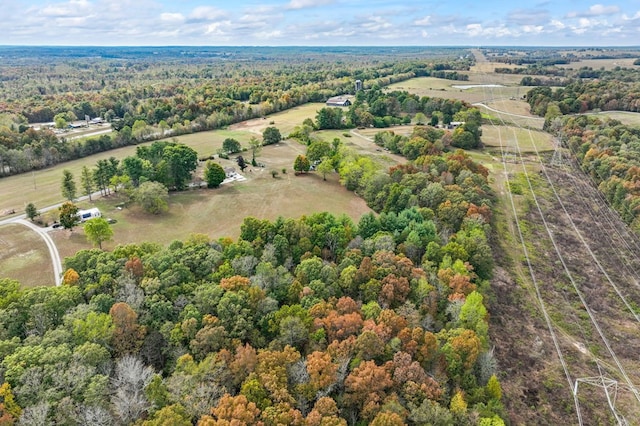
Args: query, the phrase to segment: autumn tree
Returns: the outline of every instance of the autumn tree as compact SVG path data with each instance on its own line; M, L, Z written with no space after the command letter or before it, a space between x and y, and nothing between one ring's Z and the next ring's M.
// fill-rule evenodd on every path
M84 225L84 230L86 237L88 241L102 249L102 243L106 241L110 241L113 236L113 231L108 221L101 217L97 217L86 221Z
M378 411L381 403L384 399L387 391L393 384L390 374L385 367L376 365L374 361L364 361L352 371L345 381L345 402L349 405L358 407L361 411L364 418L372 419Z
M123 302L118 302L113 305L109 311L114 327L111 343L115 352L122 355L127 354L136 353L142 344L144 336L146 332L145 327L138 324L137 318L137 314L133 311L129 305Z
M295 160L293 168L296 173L305 173L309 171L310 167L310 163L306 156L302 155L298 155Z
M246 396L242 395L232 396L226 393L219 401L215 407L211 409L211 416L204 416L198 421L198 426L215 426L230 425L245 426L258 425L262 424L258 419L261 411L254 402L249 402Z
M64 273L62 283L65 285L76 285L78 282L80 278L79 274L72 268L68 268Z
M59 209L59 217L60 223L63 227L63 228L71 230L78 224L80 220L77 214L78 212L78 207L74 204L70 202L65 202Z

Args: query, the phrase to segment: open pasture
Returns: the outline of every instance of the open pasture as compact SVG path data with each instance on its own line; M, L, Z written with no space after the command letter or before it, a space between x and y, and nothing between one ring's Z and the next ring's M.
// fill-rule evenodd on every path
M18 224L0 225L0 278L8 278L17 280L29 286L54 285L53 274L53 268L45 242L37 233L25 226Z
M605 111L603 112L594 113L594 115L600 116L604 117L605 116L609 118L617 120L626 125L633 126L640 126L640 113L624 111Z
M112 156L120 160L135 153L136 146L128 146L121 148L97 154L88 157L63 163L54 167L0 179L0 217L2 212L14 210L18 214L23 212L27 203L34 202L38 208L59 203L64 200L61 194L60 187L63 169L69 169L74 176L79 187L79 180L82 166L93 168L98 160L108 158ZM272 115L264 119L257 119L233 125L226 129L216 130L183 135L176 137L178 141L191 147L201 155L210 155L216 152L226 138L236 138L243 146L248 147L248 142L253 135L261 140L262 130L270 125L278 128L283 136L288 135L296 125L300 125L305 118L314 119L317 111L325 105L320 103L311 103Z
M486 148L491 149L495 149L499 152L501 144L505 150L512 153L516 151L516 142L519 147L519 150L524 153L535 153L536 148L538 152L550 151L554 149L553 141L551 135L545 132L533 130L530 131L522 128L509 126L482 126L482 141Z
M326 106L324 103L310 103L292 108L287 110L272 114L264 118L258 118L237 123L229 126L229 130L250 132L255 136L261 136L262 132L266 127L273 126L279 129L283 137L285 137L292 132L295 127L301 125L305 118L315 119L317 111Z
M469 81L458 81L442 79L430 77L420 77L392 84L385 89L389 91L396 90L405 90L421 97L425 96L449 99L459 99L471 103L484 102L496 98L496 92L502 98L518 97L524 94L524 89L520 87L512 87L508 86L497 88L486 87L486 78L482 81L482 76L478 76L477 80L472 79ZM497 83L500 84L508 84L506 83ZM471 86L466 88L463 86Z
M609 70L613 69L617 67L626 68L632 68L636 67L633 63L636 58L623 58L601 59L593 59L587 58L581 60L577 62L572 62L568 64L560 64L557 66L561 68L574 69L576 70L584 67L588 67L594 69L602 69Z
M337 174L331 173L324 182L321 174L311 173L296 176L292 168L293 160L299 153L304 153L305 147L292 140L264 147L256 160L265 164L264 168L248 167L243 174L248 180L241 182L232 182L215 189L200 189L171 194L169 198L169 212L157 216L146 214L135 206L118 210L116 206L121 201L114 197L97 199L93 204L101 209L103 215L118 220L113 226L114 240L104 245L107 250L118 244L136 243L149 241L165 244L177 239L185 239L190 233L203 233L214 239L225 237L237 238L244 218L248 216L272 220L280 216L295 218L323 211L327 211L336 215L345 214L357 222L361 215L370 211L365 202L339 184ZM54 231L52 235L62 256L69 256L81 249L90 248L80 228L76 228L72 233L63 230ZM220 164L224 167L234 164L232 160L219 160ZM272 177L271 170L277 170L277 178ZM287 173L282 173L284 167Z

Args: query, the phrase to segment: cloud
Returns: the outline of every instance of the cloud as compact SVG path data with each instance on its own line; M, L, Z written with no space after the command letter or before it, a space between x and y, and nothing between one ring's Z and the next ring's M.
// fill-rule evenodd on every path
M622 19L625 21L632 21L639 20L640 18L640 10L633 15L634 16L629 16L625 14L622 15Z
M600 4L596 4L591 6L590 6L588 10L580 12L576 11L569 12L566 16L570 18L590 17L599 16L612 15L618 13L620 10L618 6L614 5L607 6Z
M429 26L431 23L431 17L432 16L428 15L420 19L418 19L413 21L413 24L417 26Z
M180 13L161 13L160 16L161 21L175 23L179 23L184 21L185 19L184 15Z
M332 4L335 0L291 0L285 9L290 9L295 10L299 9L312 8Z
M216 21L227 16L226 12L211 6L199 6L194 9L189 15L189 22L199 22Z

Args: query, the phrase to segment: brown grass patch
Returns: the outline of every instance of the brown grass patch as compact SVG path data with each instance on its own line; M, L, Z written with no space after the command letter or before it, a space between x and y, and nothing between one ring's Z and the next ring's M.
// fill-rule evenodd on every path
M0 278L8 278L18 280L25 286L33 287L44 285L50 286L55 284L53 277L53 268L48 250L44 241L36 232L20 224L0 225Z

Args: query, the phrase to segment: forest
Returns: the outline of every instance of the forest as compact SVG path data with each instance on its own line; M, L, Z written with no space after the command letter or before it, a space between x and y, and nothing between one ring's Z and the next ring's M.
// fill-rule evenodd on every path
M12 49L8 47L0 50L6 57L0 69L0 177L42 168L110 149L165 137L220 128L244 120L263 116L309 102L324 102L331 96L355 93L354 80L362 80L364 88L381 87L417 76L437 76L443 78L464 80L467 76L456 71L468 70L473 60L464 49L429 49L406 48L391 52L381 48L297 48L290 49L212 48L99 48L84 50L80 48L34 48L34 57L15 57ZM103 118L116 132L88 138L68 139L47 129L36 129L32 123L53 123L61 128L86 116ZM386 111L371 111L375 116L385 117Z
M598 116L583 115L559 117L552 121L550 128L572 152L584 171L590 176L613 208L619 213L623 220L633 228L636 232L640 232L640 131L637 126L631 126L623 125L620 121Z
M151 243L121 246L112 251L84 250L65 260L64 283L61 287L22 289L17 281L0 280L0 365L4 380L1 388L3 421L10 425L19 417L19 424L129 424L150 425L297 424L301 425L502 424L501 388L488 334L487 293L494 263L490 247L493 195L487 183L488 171L461 150L451 150L451 137L440 129L418 126L410 137L399 137L388 131L376 138L379 144L408 154L408 162L383 172L367 165L369 159L337 147L336 163L343 185L360 193L378 214L366 214L355 224L350 218L322 213L273 221L245 218L238 241L194 235L164 247ZM325 149L316 141L307 146L310 158Z

